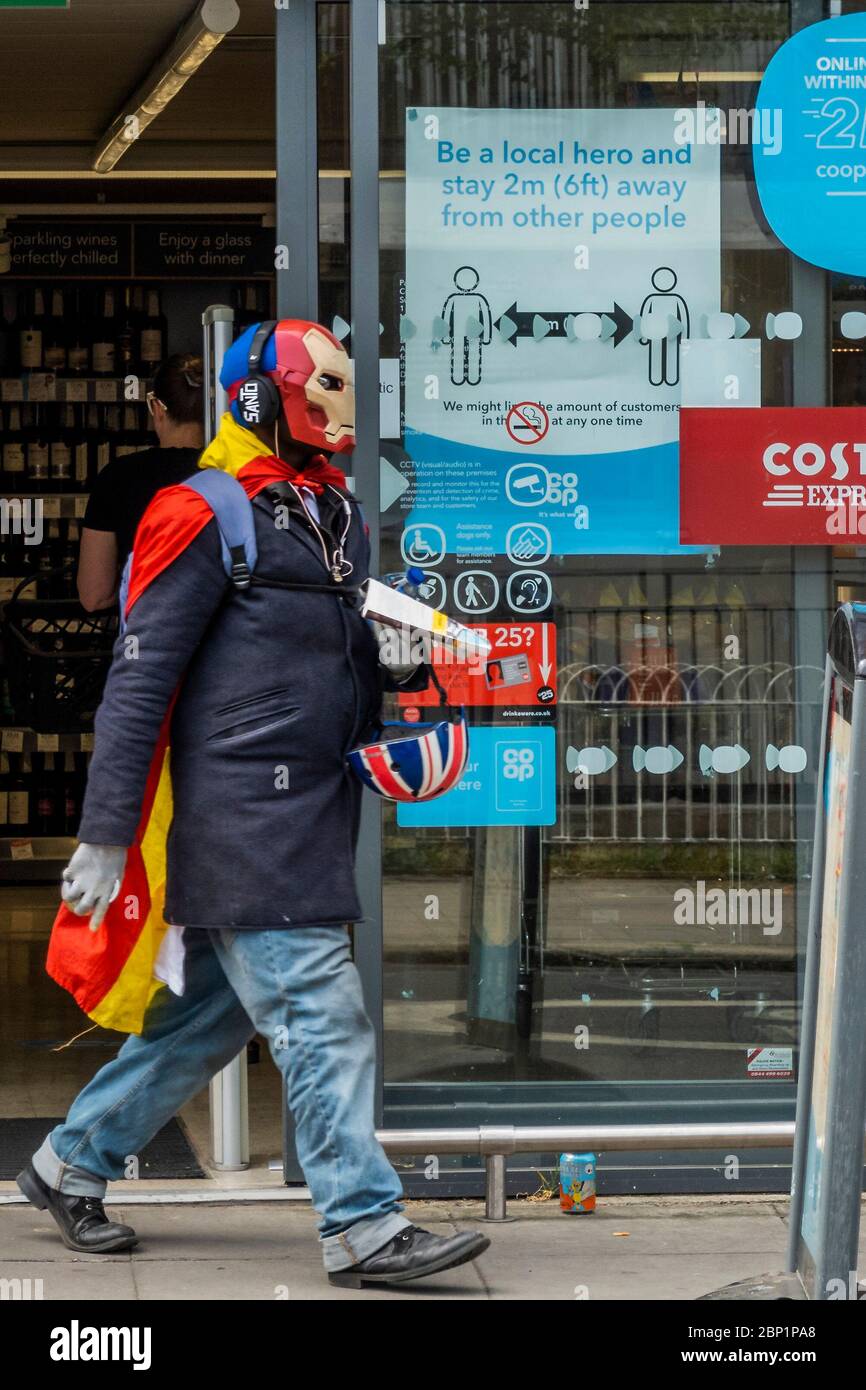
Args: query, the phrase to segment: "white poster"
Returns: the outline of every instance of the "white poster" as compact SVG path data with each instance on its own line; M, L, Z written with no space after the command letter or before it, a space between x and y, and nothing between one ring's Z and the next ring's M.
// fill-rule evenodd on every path
M401 501L407 525L433 524L443 529L446 550L457 555L510 554L517 564L534 559L527 546L554 553L662 553L678 549L678 422L683 341L704 335L705 316L720 309L719 145L677 142L675 110L519 111L438 107L407 110L405 370L405 439L414 478Z

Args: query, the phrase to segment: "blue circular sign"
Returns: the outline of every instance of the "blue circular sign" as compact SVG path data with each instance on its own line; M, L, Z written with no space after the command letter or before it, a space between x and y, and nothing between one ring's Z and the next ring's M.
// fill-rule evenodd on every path
M755 179L761 206L774 233L785 246L802 259L825 269L852 274L866 271L866 13L852 13L806 27L784 43L769 62L758 92L752 136Z

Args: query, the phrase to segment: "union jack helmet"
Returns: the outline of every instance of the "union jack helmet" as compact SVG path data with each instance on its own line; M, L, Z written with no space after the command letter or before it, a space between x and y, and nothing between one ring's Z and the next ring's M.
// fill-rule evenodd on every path
M378 741L355 748L348 755L348 765L367 787L387 799L400 802L426 801L444 794L457 784L467 764L469 748L468 727L464 709L451 710L448 717L434 724L409 725L401 722L383 723Z

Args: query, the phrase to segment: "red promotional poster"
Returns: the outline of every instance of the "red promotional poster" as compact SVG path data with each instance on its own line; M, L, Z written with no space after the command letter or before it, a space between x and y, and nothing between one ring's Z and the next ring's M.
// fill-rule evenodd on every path
M834 545L866 536L866 408L729 408L683 408L680 413L680 540L683 544L780 545Z
M451 704L471 706L534 707L553 705L556 701L556 631L553 623L511 623L469 624L485 634L492 647L484 659L472 664L456 663L444 646L434 653L434 667ZM426 692L399 696L401 705L427 706L439 703L439 694L432 685Z

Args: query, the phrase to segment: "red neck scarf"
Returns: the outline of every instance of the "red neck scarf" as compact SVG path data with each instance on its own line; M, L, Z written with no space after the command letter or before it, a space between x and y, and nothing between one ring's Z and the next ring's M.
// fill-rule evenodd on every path
M309 457L301 470L274 456L269 461L282 476L298 488L307 488L317 496L322 494L328 485L346 490L346 476L342 470L330 463L324 454L316 453Z

